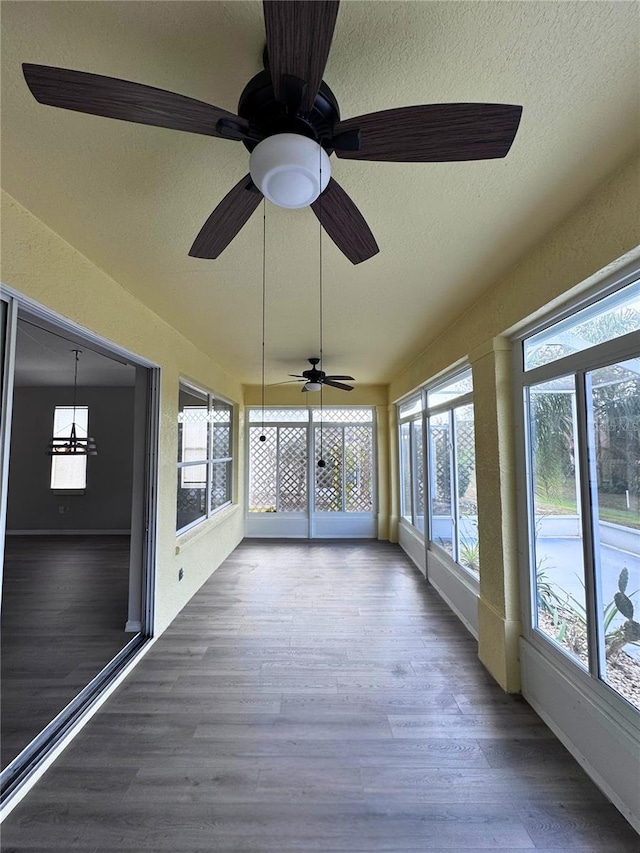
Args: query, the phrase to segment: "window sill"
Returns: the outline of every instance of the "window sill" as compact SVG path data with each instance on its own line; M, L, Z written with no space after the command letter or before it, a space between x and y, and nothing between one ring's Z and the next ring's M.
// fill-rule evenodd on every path
M176 534L176 555L180 553L183 548L187 547L209 533L214 529L228 520L239 511L239 505L235 503L221 508L210 517L199 522L193 527Z

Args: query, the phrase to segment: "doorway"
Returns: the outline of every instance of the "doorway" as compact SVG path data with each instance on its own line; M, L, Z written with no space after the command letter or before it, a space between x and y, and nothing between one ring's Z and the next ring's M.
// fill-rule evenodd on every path
M2 795L5 802L68 732L151 635L153 622L153 572L155 548L155 504L157 397L157 369L20 298L3 296L2 409L2 612L3 665L2 670Z
M377 536L375 506L375 449L374 410L370 407L290 408L248 409L248 501L246 531L247 537L320 538L373 538Z

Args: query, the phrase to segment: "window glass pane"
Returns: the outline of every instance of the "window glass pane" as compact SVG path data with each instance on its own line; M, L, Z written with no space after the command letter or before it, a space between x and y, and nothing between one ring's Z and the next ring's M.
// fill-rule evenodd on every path
M211 467L211 500L210 509L212 511L231 501L231 461L216 461L210 463Z
M278 512L305 512L307 508L307 432L306 427L279 427L278 473L279 483L279 499Z
M51 489L86 489L87 456L79 455L57 455L52 457L51 464ZM76 433L78 437L86 438L88 434L88 407L83 406L75 407L60 406L54 408L53 438L70 438L72 425L75 417Z
M429 417L430 472L431 498L431 541L443 548L455 559L453 551L453 528L451 482L451 460L450 412L445 412Z
M343 428L339 426L329 427L324 426L321 431L320 427L315 427L315 495L314 499L316 512L343 512L342 491L342 450ZM317 462L321 457L327 465L323 468L317 467Z
M371 426L362 425L360 426L348 426L344 428L345 450L345 511L350 512L371 512L373 508L373 472L372 468L373 458L373 432Z
M308 422L309 418L309 410L303 407L289 409L279 408L264 409L264 423L290 422ZM263 415L261 408L249 409L249 423L262 423Z
M434 387L427 392L427 402L428 408L434 408L473 391L471 367L449 380Z
M640 329L640 281L637 281L542 331L533 335L524 341L524 356L525 370L529 370L618 337Z
M422 430L422 419L417 419L410 423L413 432L412 441L413 452L412 467L412 480L414 485L415 493L414 523L417 529L424 533L425 528L424 509L424 476L423 453Z
M588 663L582 531L579 509L579 489L577 461L575 384L572 377L565 377L533 386L529 389L530 459L534 524L533 543L535 574L537 627L585 667Z
M401 482L402 516L410 523L412 523L412 496L411 473L411 459L410 440L411 424L408 422L400 425L400 472Z
M599 575L596 580L602 610L599 614L604 642L604 681L640 709L640 358L596 370L591 373L592 402L590 438L595 466L598 516L594 519L595 537Z
M179 530L197 520L206 517L206 464L178 469L179 479L177 497L177 529Z
M350 408L324 407L322 411L316 408L312 409L312 417L314 422L320 422L359 423L371 423L373 419L373 410L369 408L364 409Z
M178 435L178 462L206 460L208 455L207 440L208 414L208 400L207 395L180 387L179 396Z
M400 419L422 412L422 395L419 396L399 405L398 410L398 415Z
M214 399L213 407L211 413L212 444L211 449L211 459L219 459L231 456L231 436L232 408L230 405Z
M277 493L276 485L277 465L277 428L272 426L263 428L256 426L251 426L249 432L249 512L275 512ZM260 441L261 434L265 436L265 442Z
M455 450L457 485L458 529L458 564L477 574L479 570L479 555L476 487L474 425L474 412L473 405L460 406L454 410L455 436Z

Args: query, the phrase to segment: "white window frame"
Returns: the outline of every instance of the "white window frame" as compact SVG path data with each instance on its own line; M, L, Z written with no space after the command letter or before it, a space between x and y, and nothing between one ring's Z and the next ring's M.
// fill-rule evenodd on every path
M183 534L209 519L225 508L233 504L234 500L235 455L235 430L236 408L233 403L220 395L207 391L186 380L179 379L179 390L204 397L203 404L208 410L207 420L206 459L177 462L177 482L178 490L182 486L184 468L206 465L206 482L205 487L206 501L205 514L183 526L176 529L176 537ZM231 456L219 457L213 457L212 424L212 414L217 403L229 408L230 416L229 428ZM211 492L213 467L215 463L229 463L228 489L229 499L218 506L212 508ZM177 491L176 493L176 511L177 507ZM181 411L178 405L178 416Z
M320 412L320 406L297 407L290 405L266 407L269 412L281 410L285 412L295 409L308 412L307 420L265 420L264 427L302 427L306 429L307 453L307 505L301 512L271 513L249 512L250 458L250 430L261 427L261 420L251 421L250 412L261 412L261 406L247 406L246 411L246 455L247 463L245 467L245 524L251 523L252 519L261 518L268 523L276 523L276 517L285 521L298 519L298 524L304 524L305 529L304 538L324 538L317 531L318 524L322 524L324 519L337 519L338 525L352 521L357 525L361 519L377 519L377 430L375 406L352 405L324 406L322 425L327 428L333 427L370 426L372 437L372 508L369 512L351 511L316 511L315 506L316 446L315 442L316 430L320 425L320 421L313 415ZM366 411L372 417L366 422L358 421L330 420L332 409L359 411ZM275 490L279 491L279 486L277 481ZM343 488L345 474L343 465ZM342 498L344 504L344 488ZM359 537L360 533L352 534ZM336 534L340 539L342 534ZM293 534L299 537L300 533Z
M602 287L573 305L522 331L514 339L514 393L517 448L517 463L521 601L523 633L528 642L545 658L552 663L572 685L596 698L612 714L637 723L639 711L600 677L601 653L598 642L599 630L596 607L597 556L593 552L593 522L590 504L589 440L587 421L585 378L588 372L640 355L640 330L571 354L552 362L524 371L524 341L541 330L552 326L584 307L595 303L636 280L640 274L638 267L631 273L615 278L615 286ZM530 445L530 431L527 414L527 396L529 387L563 376L574 376L576 381L578 451L580 482L579 500L583 543L585 592L589 646L589 663L586 669L535 625L537 612L535 570L535 527Z
M468 577L477 583L479 575L458 561L460 520L459 520L456 434L455 423L455 409L474 404L473 390L441 404L429 407L428 402L428 395L439 388L450 384L467 373L471 374L471 366L466 364L424 388L424 409L425 423L424 427L426 479L425 500L429 502L425 507L425 515L429 520L429 547L437 550L441 557L452 563ZM452 517L452 555L430 537L433 526L432 517L432 498L433 484L432 475L435 471L435 467L432 463L429 429L429 421L433 415L448 413L450 442L449 444ZM474 418L474 441L475 439L475 416Z
M427 462L425 440L425 410L426 396L424 390L420 394L407 397L397 404L398 420L398 434L400 515L401 521L411 525L418 537L427 537L429 528L428 509L426 503L428 490L427 485ZM415 470L417 466L417 450L415 446L415 437L414 424L418 420L421 425L420 432L422 445L423 508L424 532L420 530L416 523L416 510L418 494L417 481ZM411 518L406 517L405 492L403 479L402 448L402 428L404 424L409 424L409 443L411 510ZM420 410L402 417L400 414L401 408L420 401Z

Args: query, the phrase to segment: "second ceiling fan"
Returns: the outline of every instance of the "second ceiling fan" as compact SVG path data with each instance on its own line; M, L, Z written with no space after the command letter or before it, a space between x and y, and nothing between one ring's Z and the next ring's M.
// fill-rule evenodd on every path
M203 225L189 252L192 257L216 259L254 213L264 196L279 206L293 208L310 206L331 238L352 263L358 264L379 252L375 238L354 202L331 175L330 154L343 159L401 162L439 162L502 158L508 153L518 128L523 107L509 104L457 103L401 107L341 120L338 101L323 79L339 7L339 0L263 0L266 35L265 69L251 79L240 96L237 115L198 100L134 82L68 69L24 63L22 68L29 88L38 102L81 112L239 141L251 152L249 173L230 190Z

